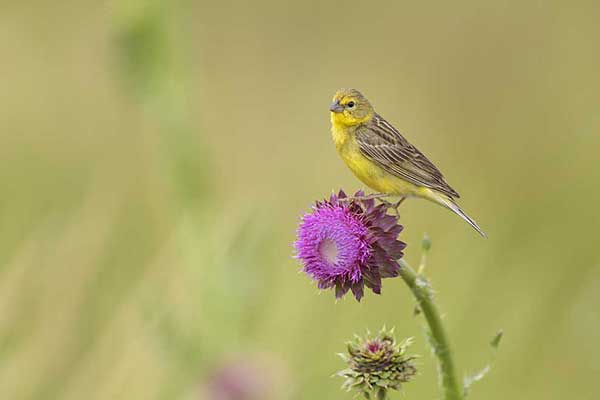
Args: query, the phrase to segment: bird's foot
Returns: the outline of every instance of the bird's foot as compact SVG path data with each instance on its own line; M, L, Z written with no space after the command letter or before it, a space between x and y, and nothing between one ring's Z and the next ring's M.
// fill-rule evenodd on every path
M381 199L384 197L390 196L388 194L382 193L376 193L372 194L363 196L354 196L348 197L345 199L339 199L342 200L348 200L348 201L352 200L356 200L361 201L368 200L377 199L384 203L388 203L384 200Z
M339 199L349 201L356 200L360 201L376 199L384 205L389 209L393 209L396 215L399 217L399 208L406 198L407 197L401 197L397 202L393 203L388 201L383 198L391 195L384 193L373 193L373 194L362 196L356 196L348 197L344 199Z
M392 203L382 199L378 200L383 204L389 209L393 209L397 217L400 217L399 210L400 205L403 203L406 198L407 197L401 197L396 203Z

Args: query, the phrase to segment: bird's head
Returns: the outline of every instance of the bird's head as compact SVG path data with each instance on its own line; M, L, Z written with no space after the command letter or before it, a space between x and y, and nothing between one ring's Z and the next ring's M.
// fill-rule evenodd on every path
M332 123L347 126L354 126L366 122L372 118L374 113L374 109L367 99L356 89L339 89L333 97L333 101L330 107Z

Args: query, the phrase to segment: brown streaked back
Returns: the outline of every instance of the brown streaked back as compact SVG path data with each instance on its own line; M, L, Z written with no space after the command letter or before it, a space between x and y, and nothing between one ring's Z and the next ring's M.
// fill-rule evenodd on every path
M391 174L414 184L432 189L442 193L452 198L460 198L459 194L446 182L442 174L432 162L415 147L406 140L392 125L379 115L375 114L372 119L356 129L356 137L361 153L366 157Z

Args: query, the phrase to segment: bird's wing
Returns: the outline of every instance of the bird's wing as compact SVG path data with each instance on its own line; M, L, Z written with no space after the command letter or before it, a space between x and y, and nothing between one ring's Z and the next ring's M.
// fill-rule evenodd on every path
M356 131L356 139L363 155L390 173L419 186L427 187L445 194L453 198L460 198L459 194L446 183L442 174L422 153L411 144L389 123L376 113L367 125L359 127Z

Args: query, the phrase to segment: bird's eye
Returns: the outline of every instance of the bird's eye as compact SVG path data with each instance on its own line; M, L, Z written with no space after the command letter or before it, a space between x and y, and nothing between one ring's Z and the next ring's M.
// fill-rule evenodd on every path
M356 104L352 101L351 101L347 103L347 107L349 108L353 108L355 105Z

